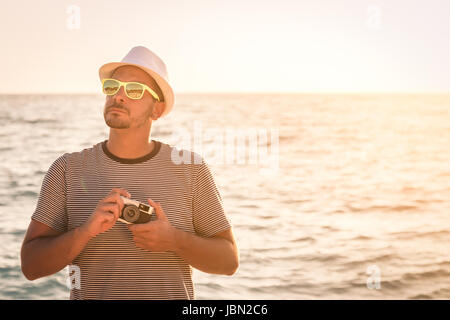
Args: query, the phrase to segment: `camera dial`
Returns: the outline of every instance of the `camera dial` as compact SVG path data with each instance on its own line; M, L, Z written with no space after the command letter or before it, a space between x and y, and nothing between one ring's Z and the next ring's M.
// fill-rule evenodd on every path
M140 213L139 208L134 205L128 205L123 208L123 219L131 223L132 223L138 220L140 215Z

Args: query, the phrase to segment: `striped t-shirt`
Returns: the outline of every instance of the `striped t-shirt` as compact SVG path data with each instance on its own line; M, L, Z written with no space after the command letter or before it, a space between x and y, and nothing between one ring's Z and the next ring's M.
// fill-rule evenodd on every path
M99 201L108 195L112 188L123 188L131 194L131 199L148 204L148 198L160 203L170 223L178 229L204 237L210 237L231 227L230 223L225 214L221 197L210 170L203 157L201 163L193 158L200 155L191 152L191 163L172 161L172 152L187 152L155 140L155 148L148 155L135 159L125 159L116 157L106 148L106 140L79 152L65 153L53 162L44 178L36 208L31 218L59 231L65 232L82 225L94 211ZM79 270L78 284L71 287L70 299L194 299L194 290L191 265L173 252L152 252L137 247L133 240L133 236L124 223L117 221L112 228L90 240L86 246L72 263L72 270Z

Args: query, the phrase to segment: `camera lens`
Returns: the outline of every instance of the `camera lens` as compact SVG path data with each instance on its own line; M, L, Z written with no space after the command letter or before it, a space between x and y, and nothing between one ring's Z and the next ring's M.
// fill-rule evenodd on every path
M124 220L128 221L128 222L132 223L138 220L140 215L139 208L133 205L129 205L129 206L124 207L123 212L123 216Z

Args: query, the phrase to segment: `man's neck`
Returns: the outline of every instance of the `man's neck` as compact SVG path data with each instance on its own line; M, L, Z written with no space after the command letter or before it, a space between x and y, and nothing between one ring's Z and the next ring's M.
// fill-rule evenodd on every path
M107 142L106 146L109 151L110 152L117 157L127 159L136 159L144 156L152 152L155 147L155 142L146 140L139 141L127 139L121 139L115 136L110 133L109 139Z

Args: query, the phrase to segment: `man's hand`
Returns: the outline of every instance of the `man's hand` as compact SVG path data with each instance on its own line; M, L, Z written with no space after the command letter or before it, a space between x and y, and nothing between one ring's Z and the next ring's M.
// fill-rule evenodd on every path
M94 237L99 234L108 230L113 227L117 220L124 205L123 201L120 197L121 195L130 198L131 196L125 189L114 188L105 198L99 201L95 210L91 215L87 221L83 224L81 228L87 230L90 237Z
M148 200L149 204L156 209L155 210L157 219L143 224L132 224L127 226L133 234L133 239L137 247L139 247L146 250L158 252L170 251L174 251L176 246L176 240L175 240L177 229L172 226L168 220L160 204L149 199Z

